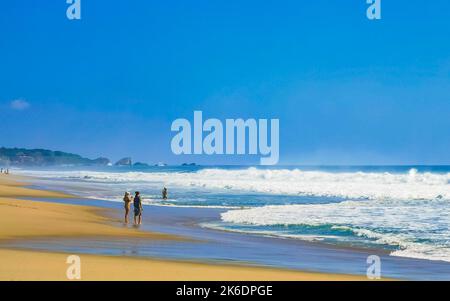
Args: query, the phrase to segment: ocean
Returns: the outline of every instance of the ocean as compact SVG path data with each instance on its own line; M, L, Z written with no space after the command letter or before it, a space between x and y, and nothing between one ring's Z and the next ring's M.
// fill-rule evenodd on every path
M223 208L220 219L201 224L202 227L290 239L304 240L348 247L377 248L388 251L391 256L405 257L450 262L450 166L294 166L272 167L224 166L134 167L107 167L100 169L82 169L66 168L39 170L13 170L17 173L57 181L67 191L87 198L121 202L125 191L140 191L144 198L144 204L151 206L167 206L190 207L200 211L204 208ZM169 191L169 200L161 200L161 189L166 186Z

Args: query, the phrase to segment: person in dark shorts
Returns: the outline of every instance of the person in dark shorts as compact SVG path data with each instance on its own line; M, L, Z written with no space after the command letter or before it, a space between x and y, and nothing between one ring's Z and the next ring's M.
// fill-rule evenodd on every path
M162 198L165 200L169 199L168 198L168 191L166 187L164 187L162 191Z
M140 225L142 222L142 213L143 209L141 200L140 193L139 192L135 192L134 203L133 201L134 209L134 221L135 225Z

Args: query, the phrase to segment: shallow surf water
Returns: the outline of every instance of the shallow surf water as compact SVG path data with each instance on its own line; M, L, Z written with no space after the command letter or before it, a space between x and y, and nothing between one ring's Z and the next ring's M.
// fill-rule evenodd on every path
M19 173L56 181L66 189L84 197L120 202L124 191L140 190L145 199L144 203L149 205L189 207L194 208L217 208L224 209L219 218L201 225L217 229L310 241L317 241L339 246L376 248L395 256L440 261L450 261L450 219L448 207L450 203L450 166L422 166L316 167L293 167L273 168L251 167L190 167L156 167L140 169L110 167L100 170L21 170ZM163 186L169 187L170 200L161 201L160 192Z

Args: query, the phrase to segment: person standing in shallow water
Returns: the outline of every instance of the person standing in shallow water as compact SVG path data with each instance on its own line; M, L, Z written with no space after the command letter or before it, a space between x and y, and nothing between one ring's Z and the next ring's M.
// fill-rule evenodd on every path
M133 200L133 199L132 195L128 192L126 192L123 199L124 203L125 215L125 223L128 224L128 218L131 205L131 203Z
M135 192L134 203L133 202L134 208L134 221L135 225L140 225L142 222L142 211L143 211L141 199L140 194L139 192Z
M162 191L162 198L165 200L169 199L168 198L168 191L166 187L164 187Z

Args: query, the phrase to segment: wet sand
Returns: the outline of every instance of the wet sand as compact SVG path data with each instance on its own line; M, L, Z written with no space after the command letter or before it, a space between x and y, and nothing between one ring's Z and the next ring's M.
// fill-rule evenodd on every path
M8 248L4 243L11 241L31 242L36 239L48 239L54 241L60 241L71 238L99 238L113 240L126 238L142 241L170 240L183 241L180 236L164 234L120 226L119 222L100 213L100 209L95 207L25 200L21 198L68 198L72 196L57 192L25 188L18 177L0 175L0 250L0 280L67 280L66 271L68 265L66 261L68 254L55 252L31 250L20 250ZM240 265L204 264L199 260L195 262L187 262L146 258L134 258L130 256L113 256L78 254L81 258L82 270L82 280L332 280L366 280L367 277L324 273L314 273L262 267L255 267Z

